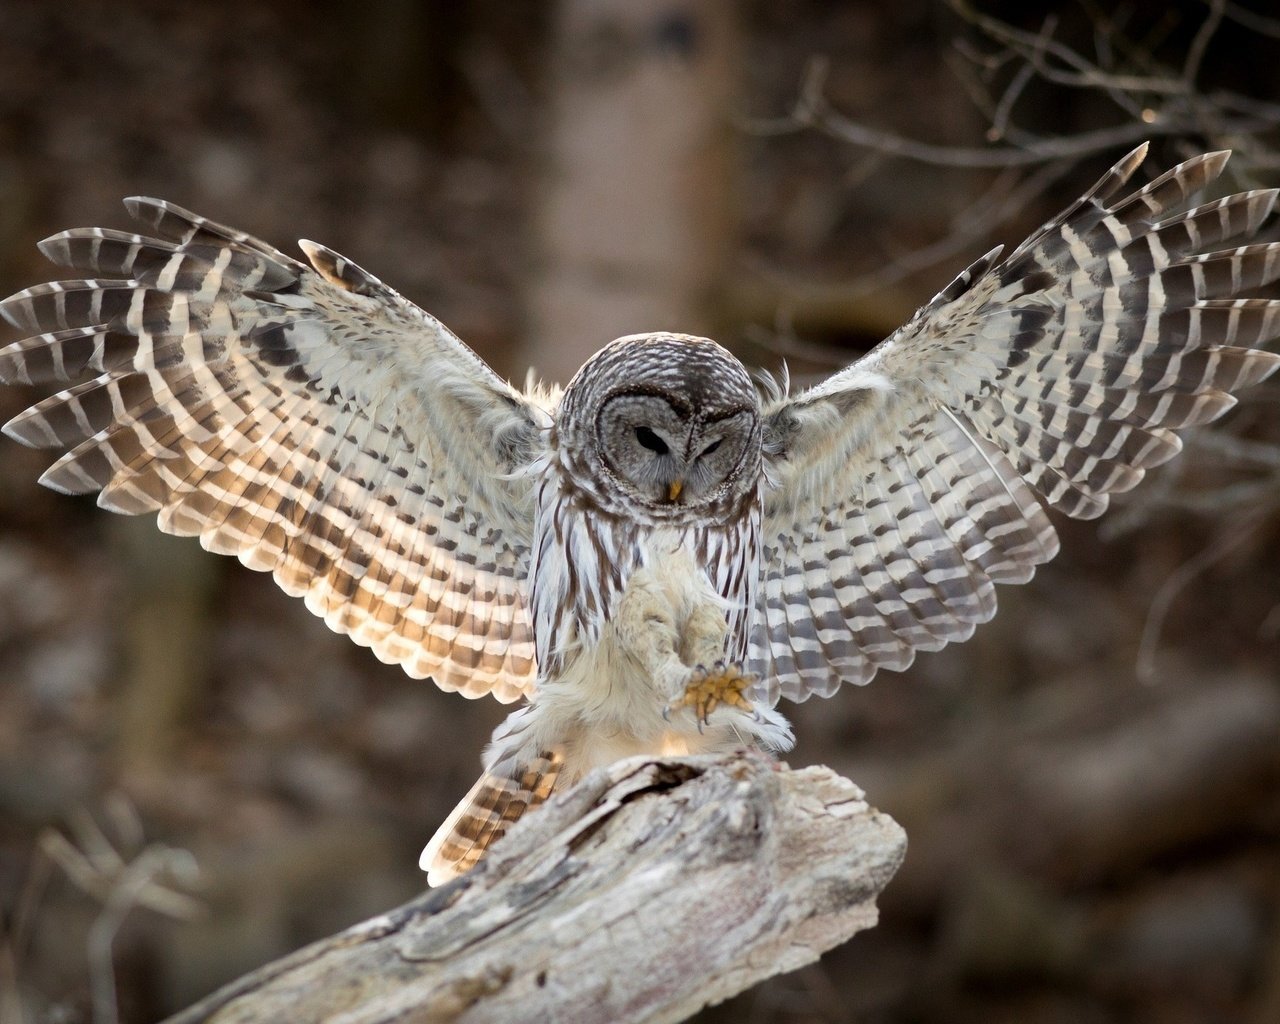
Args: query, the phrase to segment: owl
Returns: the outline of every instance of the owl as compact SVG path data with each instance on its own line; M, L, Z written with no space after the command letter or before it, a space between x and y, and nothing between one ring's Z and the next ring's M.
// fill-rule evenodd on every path
M1280 302L1236 296L1280 277L1280 244L1222 245L1254 234L1275 203L1275 190L1246 192L1178 213L1223 169L1228 153L1198 155L1125 196L1146 147L1126 155L1096 186L1001 260L1000 249L981 257L871 353L807 391L753 376L722 346L674 332L632 335L607 344L562 388L513 388L439 322L332 249L302 240L305 264L254 238L152 198L125 201L148 235L93 228L65 231L40 243L48 258L91 277L34 286L2 302L3 317L30 335L0 350L0 376L7 382L68 384L10 422L4 432L28 445L65 449L41 482L124 514L157 513L159 526L267 572L335 630L446 690L522 703L492 735L481 777L426 848L422 862L433 885L470 868L521 814L594 767L628 755L788 749L793 733L777 706L907 667L915 653L965 639L996 611L995 583L1024 583L1058 548L1046 508L1088 519L1180 449L1176 429L1213 420L1235 402L1230 393L1273 373L1280 358L1255 347L1280 332Z

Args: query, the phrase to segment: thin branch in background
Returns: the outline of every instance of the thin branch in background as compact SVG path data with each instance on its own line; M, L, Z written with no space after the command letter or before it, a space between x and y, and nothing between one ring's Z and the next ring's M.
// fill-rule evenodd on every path
M1123 504L1099 525L1099 535L1105 541L1111 541L1144 527L1160 513L1171 511L1218 517L1233 509L1247 509L1255 515L1280 513L1280 446L1273 441L1247 439L1219 428L1199 428L1184 435L1184 456L1149 476L1142 488L1122 498ZM1187 480L1202 473L1228 479L1226 483L1192 486ZM1260 392L1253 400L1261 400L1267 392Z
M1031 64L1023 64L1015 73L991 114L991 125L986 135L990 141L997 141L1004 137L1009 127L1009 123L1013 108L1034 76L1034 69ZM1055 20L1050 18L1045 21L1045 32L1051 32Z
M1237 4L1227 2L1223 7L1223 13L1226 18L1257 34L1271 38L1280 39L1280 19L1272 18L1246 9ZM1205 0L1207 4L1213 0Z
M1154 60L1151 45L1139 45L1121 36L1119 23L1095 15L1096 61L1052 37L1058 23L1048 18L1039 32L1027 32L981 12L964 0L945 0L954 12L995 47L986 51L966 40L959 40L954 50L978 72L958 76L989 123L989 137L1006 143L998 147L974 147L929 143L867 124L836 111L825 98L828 63L820 58L811 62L801 82L792 110L781 118L744 120L744 129L765 136L813 129L866 150L937 166L980 168L1030 167L1065 158L1078 163L1095 155L1152 138L1202 137L1223 146L1249 139L1248 157L1268 167L1280 161L1275 143L1264 138L1280 130L1280 112L1273 104L1227 90L1200 91L1197 82L1204 59L1222 21L1233 9L1222 0L1206 0L1208 14L1198 29L1182 67L1175 70ZM1055 86L1092 91L1109 99L1124 117L1119 123L1073 134L1040 136L1014 123L1014 111L1028 84L1037 78ZM1015 69L998 96L989 94L990 84L1005 68ZM1117 68L1115 54L1123 54L1136 71Z
M19 985L20 967L31 943L39 904L52 874L53 864L47 857L37 856L33 860L4 933L0 937L0 1024L25 1024L26 1018Z
M950 49L943 54L943 59L951 74L959 82L969 101L983 118L990 123L995 123L995 103L991 94L990 82L1007 60L1012 60L1012 55L989 54L978 50L965 38L957 38L952 41ZM991 131L986 134L991 139Z
M838 112L827 102L823 93L827 71L827 61L817 58L810 65L794 108L790 115L780 120L747 122L748 130L764 133L777 133L813 129L857 146L935 166L986 169L1035 166L1063 156L1081 160L1093 154L1136 144L1152 134L1149 125L1128 123L1062 137L1028 138L1024 144L999 147L970 147L924 142L854 120Z
M1101 67L1115 67L1115 53L1112 43L1113 24L1110 16L1106 12L1094 11L1091 19L1093 28L1094 50L1097 62Z
M1146 92L1181 92L1183 85L1169 76L1143 77L1115 74L1052 38L1057 26L1057 19L1047 19L1041 31L1033 34L1019 30L998 19L984 15L959 0L947 0L953 11L972 23L993 41L1001 44L1012 59L1021 62L1021 69L1055 85L1100 92L1109 97L1128 118L1140 119L1145 104L1135 98ZM1054 67L1052 59L1058 60L1061 66Z
M1199 431L1194 439L1197 448L1212 455L1216 460L1234 464L1272 470L1280 474L1280 448L1270 443L1254 441L1215 431Z
M849 302L892 286L922 270L972 254L975 247L985 244L993 232L1016 219L1035 203L1053 184L1069 175L1074 168L1072 162L1048 162L1022 178L1020 170L1008 168L996 177L988 190L954 216L948 232L935 242L897 253L874 270L842 281L838 288L841 300ZM772 354L782 357L792 355L821 365L842 366L847 362L848 353L835 360L818 359L808 354L808 345L793 335L788 338L778 337L778 346L766 346ZM780 283L789 291L785 277L769 267L757 266L752 269L759 277ZM759 343L762 337L758 331L751 340Z
M849 168L842 177L842 183L846 188L853 189L879 171L886 161L886 157L882 154L874 152L868 152L853 162Z
M846 350L834 345L828 345L801 338L795 331L791 311L786 308L779 308L775 315L773 325L770 329L757 324L748 324L744 330L744 338L747 342L758 346L782 363L791 386L806 386L808 374L792 374L785 362L790 359L821 368L821 372L815 375L815 381L848 364L849 354Z
M1249 521L1235 524L1232 529L1224 530L1214 543L1206 547L1178 567L1163 583L1153 598L1144 623L1135 668L1138 679L1147 684L1156 682L1156 658L1160 643L1160 635L1174 600L1198 577L1214 564L1245 543L1263 521L1265 517L1253 516Z
M112 794L103 806L108 831L84 811L75 813L68 825L72 839L55 829L47 829L38 840L35 856L8 936L0 951L0 978L11 992L0 1005L4 1024L23 1021L18 985L22 959L33 933L39 902L55 866L78 888L102 905L87 936L87 960L94 1024L116 1024L119 1018L114 967L114 942L121 927L132 910L143 907L173 919L190 920L204 912L203 904L184 890L194 887L199 873L191 852L155 843L145 845L141 821L132 805L120 794Z
M118 1017L114 968L114 940L125 919L135 907L150 905L153 910L162 903L169 907L161 913L180 919L191 919L202 911L202 905L184 894L167 888L160 880L175 877L194 883L195 862L188 851L150 844L120 871L100 913L91 926L88 941L95 1024L116 1024Z
M975 244L1023 213L1054 184L1068 175L1072 169L1067 163L1048 163L1020 181L1014 172L1007 171L996 177L988 191L956 215L947 236L934 243L896 256L892 265L859 279L859 289L864 291L895 283L910 273L961 255L971 255Z
M1187 458L1181 458L1162 467L1159 473L1148 473L1136 495L1129 497L1121 496L1108 515L1098 525L1098 536L1106 544L1144 528L1158 512L1169 507L1188 464Z
M1196 34L1188 50L1188 54L1184 64L1181 80L1188 94L1194 97L1201 67L1210 42L1223 21L1224 0L1208 0L1209 13Z
M50 828L42 835L40 849L57 864L77 887L105 905L115 899L117 887L132 873L139 862L149 865L158 863L169 870L150 869L151 884L140 888L132 904L173 918L184 919L198 915L202 906L198 900L181 891L181 887L194 884L198 873L190 851L151 844L127 859L110 846L99 846L98 841L106 839L95 829L91 832L83 832L73 827L79 846L56 830Z

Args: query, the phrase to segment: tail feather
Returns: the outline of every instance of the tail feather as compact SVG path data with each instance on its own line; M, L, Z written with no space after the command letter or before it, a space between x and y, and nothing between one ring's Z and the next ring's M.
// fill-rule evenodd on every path
M501 838L527 810L545 801L553 790L561 770L563 755L558 751L547 751L530 761L523 763L496 764L482 775L437 831L422 853L419 865L428 875L429 886L441 885L468 871L477 864L491 845Z

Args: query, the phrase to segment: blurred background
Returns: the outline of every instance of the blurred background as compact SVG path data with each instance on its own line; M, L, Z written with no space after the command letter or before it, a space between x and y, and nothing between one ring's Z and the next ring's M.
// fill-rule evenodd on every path
M1017 242L1141 139L1154 140L1145 175L1206 147L1237 150L1219 191L1280 184L1280 23L1267 0L1149 4L639 0L335 3L0 1L0 293L56 276L34 249L39 238L73 225L128 226L122 196L158 195L289 248L298 236L331 244L424 306L518 382L530 364L560 380L614 335L666 328L713 334L750 362L817 376L868 349L992 244ZM772 980L699 1018L719 1022L1245 1022L1280 1019L1280 391L1274 382L1244 395L1239 407L1097 523L1059 522L1064 552L1028 586L1002 590L1000 614L969 643L921 657L910 671L795 708L797 764L825 762L853 779L910 834L908 860L882 899L882 923L805 970ZM422 889L417 852L475 777L486 736L507 709L442 693L374 660L241 565L35 485L52 456L0 443L0 1018L10 1021L156 1020L274 957L401 902ZM0 415L7 420L43 394L3 388Z

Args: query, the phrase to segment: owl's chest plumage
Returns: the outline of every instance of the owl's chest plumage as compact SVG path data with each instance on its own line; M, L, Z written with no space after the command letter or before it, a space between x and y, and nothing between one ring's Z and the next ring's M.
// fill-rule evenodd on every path
M677 619L695 602L713 600L722 603L728 626L725 659L743 662L760 575L760 499L754 493L729 515L690 522L655 522L609 511L564 476L560 467L552 467L539 482L536 499L534 546L531 555L531 605L540 682L561 677L576 660L597 647L633 577L643 569L663 580Z

